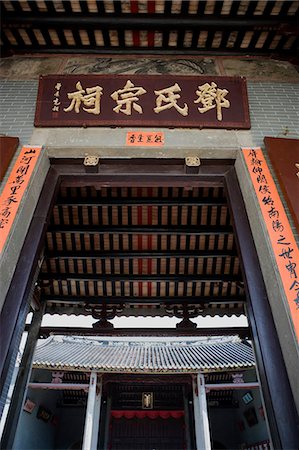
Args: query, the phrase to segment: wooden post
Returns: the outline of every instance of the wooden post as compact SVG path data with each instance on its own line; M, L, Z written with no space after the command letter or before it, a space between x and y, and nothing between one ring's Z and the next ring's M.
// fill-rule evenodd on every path
M297 449L299 440L299 424L298 417L279 341L265 287L254 242L252 238L249 224L236 174L234 169L228 172L225 179L229 206L234 225L236 239L241 261L247 299L246 308L251 329L254 346L258 372L269 425L273 449Z
M184 406L185 426L185 432L186 446L186 450L191 450L191 426L189 412L188 396L187 391L186 384L183 389L184 401Z
M0 356L1 378L1 396L3 396L4 386L10 382L9 368L14 361L15 347L19 345L18 337L20 330L25 324L25 318L27 314L28 302L37 268L38 262L44 242L44 238L51 211L51 206L54 201L59 185L58 180L58 176L55 170L50 168L28 231L16 267L1 313L1 349Z
M45 308L45 304L41 304L39 310L34 312L31 324L29 329L26 343L19 368L10 404L1 442L2 446L1 448L12 448L13 443L20 415L27 393L27 386L32 370L32 361L34 353Z
M196 442L196 446L197 450L211 450L210 434L209 427L209 422L208 418L206 397L204 377L202 374L198 374L196 378L193 381L193 396L194 416L195 430Z
M91 372L86 413L84 433L82 450L97 450L98 433L99 429L100 415L101 402L102 386L102 380L100 376L97 382L97 372Z
M104 448L104 450L108 450L109 441L110 435L109 437L110 430L111 412L112 399L110 394L108 394L107 399L106 413L105 424Z

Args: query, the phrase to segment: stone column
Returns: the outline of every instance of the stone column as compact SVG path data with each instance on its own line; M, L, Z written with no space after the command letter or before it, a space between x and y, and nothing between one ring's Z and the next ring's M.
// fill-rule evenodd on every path
M196 446L197 450L211 450L210 434L207 407L205 387L204 376L201 374L197 374L196 378L193 379L193 395L194 417L195 428Z
M35 349L39 335L40 328L45 309L45 303L43 303L38 310L33 313L33 317L30 326L20 365L18 371L10 404L1 440L2 448L12 448L20 416L26 397L27 391L27 387L30 377L32 369L32 362Z
M102 391L102 380L101 376L98 376L96 372L91 372L86 413L85 422L82 450L97 450L97 445L99 428L100 418L101 401Z

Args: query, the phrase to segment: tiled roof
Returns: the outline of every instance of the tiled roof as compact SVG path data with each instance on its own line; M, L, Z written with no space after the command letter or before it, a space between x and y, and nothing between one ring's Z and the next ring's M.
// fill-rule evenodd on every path
M194 372L201 371L206 372L218 370L237 370L255 366L254 357L252 347L236 337L198 338L192 340L180 339L155 340L155 338L146 338L130 340L125 338L116 340L109 338L91 338L56 336L52 336L44 341L40 341L35 352L33 366L37 368L47 368L51 369L88 371L95 370L102 372L143 372L151 373L158 372L173 373Z

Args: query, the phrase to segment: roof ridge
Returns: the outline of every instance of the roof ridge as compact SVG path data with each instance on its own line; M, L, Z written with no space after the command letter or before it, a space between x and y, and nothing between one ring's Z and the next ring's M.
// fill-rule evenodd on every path
M108 345L112 347L115 346L146 346L146 347L163 345L164 346L189 346L212 345L228 343L241 343L242 341L239 337L234 335L230 336L221 336L193 337L171 338L167 337L155 338L158 340L152 340L152 337L130 337L119 337L99 336L78 336L58 335L54 335L43 341L45 346L52 341L57 342L74 343L88 345Z

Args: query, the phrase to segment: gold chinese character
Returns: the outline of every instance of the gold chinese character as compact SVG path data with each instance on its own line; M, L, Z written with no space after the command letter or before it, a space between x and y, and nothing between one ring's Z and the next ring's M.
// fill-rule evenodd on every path
M183 108L177 105L177 101L181 96L176 92L182 92L180 87L176 82L174 85L159 91L153 91L158 96L156 100L156 106L153 112L158 113L164 110L174 107L178 112L184 116L188 116L188 105L185 103ZM162 105L163 101L166 104Z
M229 92L228 90L224 89L219 89L216 83L212 82L211 84L207 83L201 86L197 86L199 90L195 91L199 98L193 102L196 103L202 103L203 107L198 109L201 114L212 109L216 107L217 111L217 120L222 122L222 107L229 108L230 106L230 102L224 98Z
M59 81L57 84L56 82L55 88L56 90L60 90L60 89L62 85Z
M144 88L140 87L135 87L133 83L129 79L123 89L119 89L111 94L112 99L117 102L117 106L112 110L117 113L121 112L127 115L132 115L132 108L140 114L144 113L143 112L142 107L136 103L139 99L138 98L139 95L143 95L147 92Z
M59 112L59 106L53 106L52 111L57 112Z
M68 108L64 108L64 112L69 112L74 109L76 113L79 113L80 107L82 102L87 108L83 108L83 110L89 113L94 114L100 114L100 96L101 98L103 88L99 86L92 87L90 88L86 88L86 94L79 80L76 85L77 91L67 94L71 102ZM94 106L94 109L89 107Z
M146 392L142 393L142 409L153 409L153 392L145 393Z

